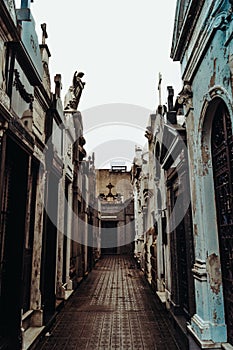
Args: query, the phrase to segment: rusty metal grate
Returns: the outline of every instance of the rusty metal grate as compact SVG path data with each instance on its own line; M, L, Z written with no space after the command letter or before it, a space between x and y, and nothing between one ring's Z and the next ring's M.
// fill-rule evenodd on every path
M230 117L225 105L221 103L217 110L213 121L212 136L212 155L215 191L218 225L219 240L221 259L221 264L223 280L224 301L225 307L225 314L227 326L228 340L233 345L233 202L233 142L232 129Z

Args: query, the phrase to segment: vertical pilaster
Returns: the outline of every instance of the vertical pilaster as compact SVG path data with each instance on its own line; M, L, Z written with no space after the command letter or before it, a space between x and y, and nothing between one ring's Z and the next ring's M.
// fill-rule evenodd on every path
M65 177L63 174L63 176L59 183L59 187L58 191L59 195L58 202L58 224L57 245L57 256L56 261L57 259L56 268L56 297L62 300L65 296L65 291L62 285L63 285L62 276L63 278L63 249L64 235L65 229L64 225L65 205Z
M67 226L66 230L67 236L66 257L66 281L67 285L66 289L69 291L72 290L72 282L70 279L70 269L71 249L71 243L72 229L73 215L74 215L72 207L73 196L72 185L73 184L69 183L68 188L68 196L67 200L68 204L67 217Z
M31 321L31 326L38 326L38 327L43 325L43 314L41 302L41 293L40 289L41 275L41 260L42 248L43 228L44 206L44 198L46 179L46 174L44 170L42 164L38 176L38 180L36 200L35 220L34 231L33 253L32 260L32 269L31 292L31 298L30 307L34 312Z

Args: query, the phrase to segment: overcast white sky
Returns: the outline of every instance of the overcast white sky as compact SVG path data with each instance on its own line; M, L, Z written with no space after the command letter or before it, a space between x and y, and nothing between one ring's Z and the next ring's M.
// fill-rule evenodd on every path
M141 117L137 118L136 124L145 129L150 112L156 109L158 102L158 73L162 72L162 103L166 103L167 91L167 86L172 85L177 95L181 89L181 79L179 63L171 60L170 55L176 0L78 0L55 1L51 0L34 0L30 7L37 25L37 32L41 41L40 23L47 23L48 38L47 43L51 53L50 65L51 79L57 73L62 74L63 90L63 97L71 84L73 75L76 70L86 73L83 79L86 83L79 107L85 118L85 110L91 111L87 116L95 114L95 106L114 104L139 106ZM91 127L86 116L84 123L88 149L88 140L93 139L93 124ZM114 117L109 116L109 124L119 122L115 114ZM101 139L105 133L103 128L99 128L99 135L95 134L96 140L101 135ZM124 122L134 124L133 119L125 115ZM142 130L142 137L138 139L138 144L142 145L144 136ZM136 144L135 137L128 136L132 140L132 144ZM92 145L87 151L96 151ZM110 113L109 108L103 113ZM92 126L92 133L87 132ZM99 124L104 122L100 117ZM15 2L19 6L20 0ZM108 128L106 133L111 134ZM127 113L131 112L127 109Z

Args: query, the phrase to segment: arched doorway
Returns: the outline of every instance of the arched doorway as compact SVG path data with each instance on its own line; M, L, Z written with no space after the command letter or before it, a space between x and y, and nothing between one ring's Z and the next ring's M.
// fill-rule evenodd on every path
M225 316L227 327L228 342L233 343L233 145L232 126L229 113L224 102L220 102L215 112L212 124L211 144L214 182L215 190L215 197L217 213L217 220L221 262L225 312Z

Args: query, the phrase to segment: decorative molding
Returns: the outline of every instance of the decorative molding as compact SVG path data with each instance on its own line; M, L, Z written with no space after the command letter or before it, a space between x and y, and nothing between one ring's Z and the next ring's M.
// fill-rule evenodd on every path
M184 85L182 90L179 94L177 100L179 105L183 105L191 107L192 105L192 99L193 95L192 91L191 86L188 82L184 82Z
M148 140L148 142L152 142L153 141L153 137L152 128L153 127L149 126L146 128L145 135L145 136Z
M232 22L232 18L231 9L227 10L226 8L223 8L224 4L223 1L219 1L214 8L210 8L206 13L205 18L198 23L198 27L195 29L196 33L195 41L193 41L189 48L189 56L187 60L186 66L183 73L183 79L188 81L192 81L195 73L199 66L202 59L204 53L208 48L212 39L215 34L217 30L220 30L228 32L228 28L230 27ZM227 41L224 46L228 45L230 38L230 34L227 34ZM199 45L195 45L198 41ZM187 53L187 47L186 50Z
M5 121L0 121L0 147L1 149L2 141L4 134L8 128L8 123Z
M193 277L198 280L202 282L206 282L207 281L207 277L206 262L200 261L196 261L192 270L193 273Z
M20 75L17 69L14 70L15 75L15 79L13 85L19 93L23 100L27 103L29 103L29 107L32 111L33 107L34 96L26 91L26 90L20 79Z
M228 23L227 19L228 13L225 11L223 11L219 13L218 12L217 16L214 17L213 28L216 29L225 30Z
M49 70L48 63L44 61L43 64L43 68L44 72L43 77L46 83L47 87L49 91L51 90L51 86L50 75Z
M224 87L217 85L213 87L208 91L210 92L208 92L211 99L212 99L217 96L221 96L225 94L226 94L226 90L222 88Z
M5 91L0 88L0 100L2 105L9 110L10 108L10 99L6 93Z
M34 146L34 139L29 133L23 125L20 119L19 118L14 116L11 120L9 124L9 128L16 136L17 134L19 138L20 137L21 140L24 139L31 145L29 146Z
M187 8L186 9L185 14L182 14L181 5L179 10L177 10L176 16L175 20L176 26L173 33L173 37L171 53L171 57L176 61L181 61L184 55L184 52L186 48L187 44L190 40L192 36L203 6L205 2L204 0L198 1L198 5L195 0L190 0ZM182 0L179 2L183 2Z

